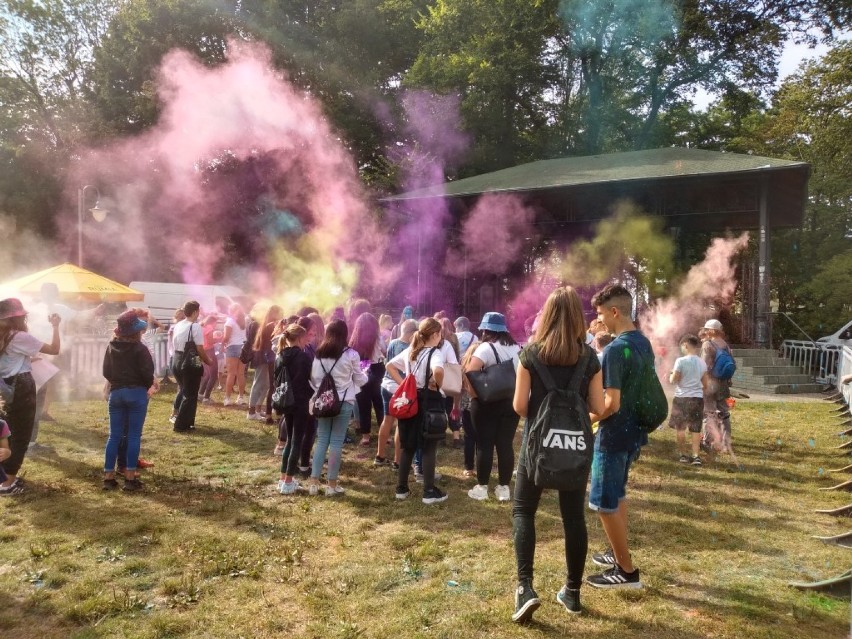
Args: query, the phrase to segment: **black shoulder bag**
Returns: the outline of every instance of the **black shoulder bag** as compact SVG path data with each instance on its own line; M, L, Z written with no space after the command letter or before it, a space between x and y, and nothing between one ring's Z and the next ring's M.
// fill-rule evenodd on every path
M448 422L444 400L439 388L435 390L429 389L429 381L432 376L431 359L436 349L432 348L427 359L425 385L423 389L418 389L418 399L422 424L422 435L424 440L440 440L445 438Z

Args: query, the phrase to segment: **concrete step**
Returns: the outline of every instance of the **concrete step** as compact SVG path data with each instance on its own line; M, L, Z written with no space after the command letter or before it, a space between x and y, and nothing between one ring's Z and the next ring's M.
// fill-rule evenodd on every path
M754 375L752 376L773 375L802 375L803 373L800 367L790 366L791 365L781 366L772 365L774 366L768 366L738 367L738 371L742 369L744 373Z
M768 394L787 394L810 393L818 393L824 391L824 386L819 384L812 383L802 384L770 384L734 383L733 389L743 391L747 393L752 392L756 392Z
M791 366L790 361L784 358L764 356L751 356L749 357L735 357L738 368L744 367L767 366Z
M807 375L798 374L796 375L775 375L751 376L751 379L757 382L769 385L782 384L805 384L813 382L813 378ZM749 376L745 376L744 379L749 379Z
M732 353L735 358L746 357L778 357L778 351L771 349L757 349L733 348Z

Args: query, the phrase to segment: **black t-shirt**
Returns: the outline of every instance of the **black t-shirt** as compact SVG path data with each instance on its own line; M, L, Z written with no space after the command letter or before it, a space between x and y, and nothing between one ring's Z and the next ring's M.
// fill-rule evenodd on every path
M546 394L545 386L538 375L533 364L529 359L529 351L534 350L537 355L540 347L538 343L532 343L525 347L519 355L519 363L530 372L531 382L531 391L527 416L527 425L535 419L538 410ZM579 393L581 397L587 398L589 384L592 377L601 370L601 365L595 352L587 345L582 346L589 351L586 369L580 384ZM546 366L558 388L567 388L573 375L576 365L568 366Z

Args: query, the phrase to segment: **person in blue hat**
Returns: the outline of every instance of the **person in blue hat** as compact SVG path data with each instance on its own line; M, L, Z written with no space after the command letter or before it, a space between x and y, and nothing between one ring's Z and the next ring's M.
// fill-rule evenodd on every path
M509 485L514 467L514 456L513 441L520 419L512 404L512 397L488 402L474 396L471 401L470 413L476 435L477 452L476 465L477 484L467 493L472 499L481 500L488 499L488 487L496 448L498 471L498 483L494 491L497 501L506 502L512 498ZM506 360L512 360L517 371L520 348L510 334L503 314L496 312L488 312L483 317L479 327L481 343L474 352L465 369L466 373L494 366Z

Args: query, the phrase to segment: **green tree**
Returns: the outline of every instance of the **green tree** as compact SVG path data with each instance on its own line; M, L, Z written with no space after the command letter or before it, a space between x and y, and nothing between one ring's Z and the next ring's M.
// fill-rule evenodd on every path
M539 158L545 146L550 128L551 110L547 94L556 82L556 70L547 63L548 47L559 30L555 1L542 0L437 0L420 19L418 25L425 35L424 43L411 69L405 76L406 85L460 96L462 114L468 129L474 138L474 147L467 165L467 173L491 170Z

